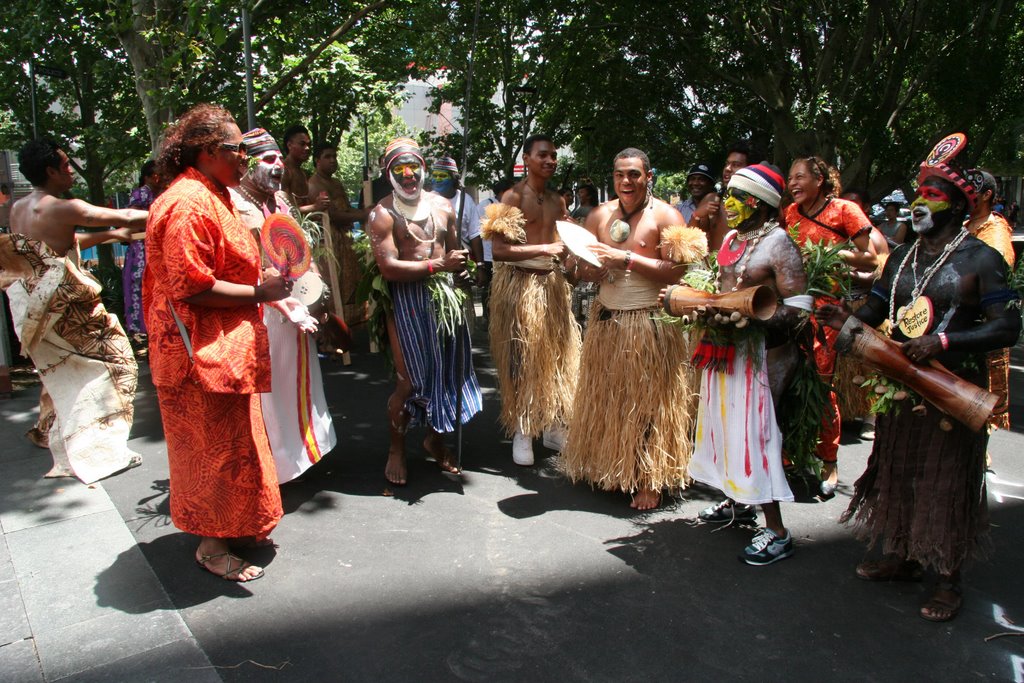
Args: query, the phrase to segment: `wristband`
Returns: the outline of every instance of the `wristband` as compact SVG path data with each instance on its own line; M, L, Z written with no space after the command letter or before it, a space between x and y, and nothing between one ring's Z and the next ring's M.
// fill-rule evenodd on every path
M432 261L432 259L428 259L427 262L428 270L428 274L432 275L434 273L434 269Z
M949 343L947 335L943 332L938 332L938 337L942 346L943 350L949 350Z
M633 264L632 256L633 256L632 252L628 249L625 253L624 262L624 266L626 271L631 271Z

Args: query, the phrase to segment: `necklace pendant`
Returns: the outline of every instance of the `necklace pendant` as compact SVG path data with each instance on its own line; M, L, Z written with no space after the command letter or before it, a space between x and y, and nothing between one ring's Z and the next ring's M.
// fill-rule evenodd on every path
M630 227L628 223L619 219L615 219L611 224L609 228L609 235L612 240L617 243L622 243L628 238L630 231Z
M905 336L911 339L921 337L931 329L933 321L933 305L928 296L918 296L910 305L901 307L897 313L898 327Z
M730 266L738 262L742 256L746 248L746 242L736 240L737 230L731 230L725 237L721 247L717 255L717 260L720 266Z

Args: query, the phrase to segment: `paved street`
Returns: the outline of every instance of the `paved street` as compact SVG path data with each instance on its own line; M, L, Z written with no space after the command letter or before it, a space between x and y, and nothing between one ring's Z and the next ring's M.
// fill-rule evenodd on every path
M89 488L71 480L41 480L50 456L21 437L35 419L36 389L24 389L0 404L0 526L0 679L7 681L427 681L828 680L841 681L1024 680L1024 598L1019 579L1024 553L1017 536L1024 517L1024 436L999 432L991 440L990 498L996 555L967 574L963 614L951 624L929 624L916 615L928 584L869 584L853 577L864 548L837 522L871 446L848 435L840 454L841 491L824 503L796 484L799 502L783 507L798 546L794 558L763 569L742 565L735 556L752 535L749 529L714 530L694 523L695 513L718 495L696 487L653 514L631 512L628 498L571 485L558 476L550 453L533 469L516 468L496 427L497 403L489 360L480 348L476 357L486 395L485 412L465 428L465 474L460 481L441 475L419 446L422 432L410 434L410 485L388 488L382 475L387 439L384 404L391 385L380 356L367 354L362 339L349 367L325 361L322 369L341 444L300 481L283 487L286 515L273 536L280 548L246 554L268 568L264 579L241 586L200 571L191 559L197 541L171 527L168 516L166 451L155 396L143 363L132 446L146 457L143 466ZM1020 367L1014 369L1016 398L1024 404ZM1024 426L1024 411L1014 405L1016 423Z

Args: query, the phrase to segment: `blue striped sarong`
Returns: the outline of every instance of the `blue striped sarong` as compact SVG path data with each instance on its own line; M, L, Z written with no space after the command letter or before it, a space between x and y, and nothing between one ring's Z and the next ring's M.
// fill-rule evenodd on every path
M412 394L405 404L405 409L411 416L410 427L425 423L438 432L454 432L457 389L456 366L456 346L454 338L439 335L431 297L425 281L419 282L389 282L394 308L394 318L400 345L412 388ZM464 424L482 409L482 396L472 363L472 349L468 326L462 325L464 374L461 419Z

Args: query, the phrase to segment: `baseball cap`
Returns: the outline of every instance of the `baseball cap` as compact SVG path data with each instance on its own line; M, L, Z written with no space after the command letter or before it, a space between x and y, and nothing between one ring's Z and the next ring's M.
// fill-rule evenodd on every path
M694 175L701 175L706 177L713 182L716 179L712 173L709 165L705 163L699 163L692 166L687 173L687 178Z

